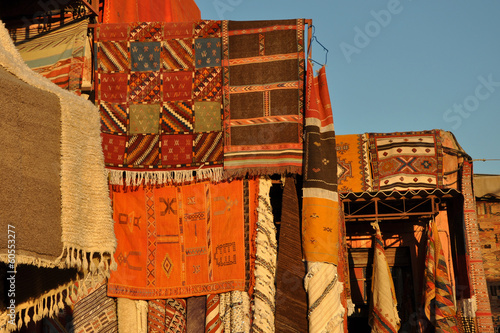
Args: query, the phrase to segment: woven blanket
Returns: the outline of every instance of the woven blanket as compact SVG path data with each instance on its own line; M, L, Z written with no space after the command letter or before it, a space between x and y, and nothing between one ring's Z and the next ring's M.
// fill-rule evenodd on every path
M44 76L60 87L80 94L82 85L82 80L85 58L85 51L88 23L88 19L65 25L46 33L39 34L39 26L29 27L29 35L26 35L26 29L18 29L13 32L16 35L12 38L16 41L16 46L23 59L32 70Z
M74 307L73 318L74 333L96 333L100 332L105 333L118 332L116 300L107 296L106 293L106 284L103 284L94 291L76 303Z
M7 163L1 177L4 190L1 195L0 228L13 239L15 234L15 258L12 258L7 237L0 239L0 260L12 266L7 266L12 270L15 263L34 267L57 268L72 268L82 272L97 271L104 273L109 267L106 260L97 261L97 268L92 258L109 258L114 251L116 244L111 216L111 209L99 134L99 116L95 106L82 98L60 88L42 76L32 71L23 61L1 22L0 27L0 65L14 76L2 71L2 91L12 91L11 96L4 96L0 108L9 107L2 115L9 116L1 120L2 136L1 155ZM47 298L61 298L61 293L72 286L70 282L36 294L32 294L30 302L16 303L16 313L21 323L31 320L30 309L37 307L52 316L59 308L55 306L48 307ZM12 98L24 93L27 104L22 107ZM8 320L6 312L0 313L0 327ZM42 110L46 111L42 120L36 117ZM31 104L38 95L37 108ZM23 292L28 293L33 290L28 286ZM56 95L58 102L51 95Z
M261 179L259 182L259 194L258 199L259 203L257 209L258 213L257 232L256 240L257 248L255 263L254 313L251 329L254 332L275 332L275 300L276 290L275 286L276 272L277 249L276 228L275 228L269 192L272 184L270 179Z
M392 277L385 253L384 244L378 223L375 222L371 224L375 228L374 245L373 270L372 277L369 322L372 329L371 333L397 333L401 325L401 322L398 314L396 294Z
M303 281L305 274L305 265L302 260L299 204L296 186L295 179L291 177L287 177L285 181L283 192L281 222L279 230L279 244L277 258L276 289L276 320L275 324L277 332L307 332L308 325L307 318L307 296L303 285Z
M106 166L111 174L111 183L122 184L124 172L126 183L167 183L173 180L180 182L192 180L195 172L198 178L208 178L219 181L222 176L223 143L222 126L222 107L221 30L219 21L199 21L195 23L153 23L103 24L95 29L96 53L96 79L95 84L96 100L101 116L101 127Z
M304 19L294 20L260 21L248 22L222 21L222 50L224 78L224 169L227 175L263 174L284 173L288 172L302 173L302 142L304 63Z
M220 294L211 294L206 296L206 309L205 328L204 333L221 333L225 330L223 330L222 322L220 314Z
M337 188L337 162L335 150L335 134L331 107L326 78L325 67L320 68L318 77L313 77L313 71L312 62L309 60L307 75L305 137L304 172L302 213L302 242L304 258L308 261L318 261L338 264L338 228L339 208Z
M373 190L390 190L432 188L443 188L443 155L441 142L438 134L436 130L430 131L414 132L378 133L370 133L369 137L370 151L373 175Z
M186 301L183 299L159 299L157 300L152 300L148 301L148 333L159 333L163 332L182 333L187 333L186 316Z
M456 311L453 299L453 291L450 283L446 261L439 237L438 233L437 224L432 220L428 226L427 239L427 249L425 261L424 282L424 308L426 316L436 328L440 332L459 332L457 325Z
M372 180L369 156L368 143L368 139L367 134L356 134L352 135L336 135L337 166L338 190L340 193L372 191Z
M147 333L148 327L148 302L141 300L136 300L125 298L118 298L117 301L118 328L118 332L123 333Z
M115 255L118 265L117 271L112 272L108 284L108 295L140 299L176 298L217 293L234 290L244 290L246 285L246 265L249 248L250 221L245 212L245 205L249 205L249 211L255 211L256 199L248 199L249 189L254 180L246 181L237 180L216 184L204 182L181 186L141 187L135 191L113 191L113 199L115 228L118 244Z

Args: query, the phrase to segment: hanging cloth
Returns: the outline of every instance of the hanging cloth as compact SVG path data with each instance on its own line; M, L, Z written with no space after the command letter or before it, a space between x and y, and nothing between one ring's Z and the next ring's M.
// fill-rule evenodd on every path
M436 332L459 332L456 315L455 306L453 300L453 292L449 280L445 256L439 239L437 225L435 221L431 221L428 228L427 241L427 250L425 262L424 283L424 308L425 314L432 324L436 328Z
M371 333L397 333L400 327L400 320L397 309L397 302L394 285L391 273L384 250L384 244L378 222L375 221L372 225L375 230L373 267L371 291L372 295L370 304L369 323L372 329Z

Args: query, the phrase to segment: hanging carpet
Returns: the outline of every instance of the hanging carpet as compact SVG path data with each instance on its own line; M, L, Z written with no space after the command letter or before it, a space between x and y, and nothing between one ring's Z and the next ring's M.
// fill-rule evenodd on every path
M224 78L224 169L227 175L234 176L249 174L302 173L302 144L304 61L304 19L294 20L260 21L250 22L222 21L222 51Z
M441 141L439 135L439 131L433 130L418 132L374 133L369 134L370 151L373 174L373 190L377 191L382 190L395 190L429 188L443 188L443 154Z
M368 139L367 134L356 134L352 135L337 135L336 138L337 163L338 191L342 193L353 192L363 192L372 190L372 180L369 156L368 143Z
M126 24L103 24L97 27L95 32L96 50L96 79L95 84L96 100L101 116L101 127L105 160L112 184L140 184L143 180L147 183L163 183L191 181L194 174L200 179L221 180L223 159L221 37L220 21L199 21L180 23L139 22Z
M249 235L255 224L245 212L245 204L249 205L248 211L254 212L256 203L254 186L259 182L252 180L235 180L217 184L203 182L181 186L141 187L134 191L113 191L115 230L118 241L115 257L118 264L118 270L111 273L108 285L108 295L116 297L126 297L136 299L182 298L248 288L247 282L249 279L246 264L250 249Z

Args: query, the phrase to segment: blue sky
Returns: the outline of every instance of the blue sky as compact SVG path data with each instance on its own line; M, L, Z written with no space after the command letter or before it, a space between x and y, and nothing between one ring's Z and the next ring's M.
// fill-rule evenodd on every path
M461 146L474 159L499 159L499 161L474 162L474 173L500 174L500 0L444 0L440 1L422 0L376 0L368 1L324 0L196 0L203 19L254 20L300 18L312 19L318 40L329 50L326 68L337 134L375 132L417 131L435 129L443 129L453 132ZM313 59L323 63L325 59L325 51L317 44L313 44Z

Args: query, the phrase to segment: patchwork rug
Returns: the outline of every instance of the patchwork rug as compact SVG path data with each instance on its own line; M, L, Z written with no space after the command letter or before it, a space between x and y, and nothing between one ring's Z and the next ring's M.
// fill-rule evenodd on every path
M303 144L302 140L304 65L304 20L251 21L245 22L229 21L222 21L222 53L224 81L224 171L229 176L237 176L246 174L301 173Z
M442 146L438 131L433 130L431 131L414 132L378 133L370 133L369 137L370 151L373 175L373 190L377 191L382 190L392 190L430 188L443 188L443 155Z
M368 145L368 139L367 134L356 134L352 135L336 135L337 167L338 189L339 193L356 192L372 191L372 179L369 154Z
M88 19L75 22L65 25L44 33L40 33L38 26L28 28L29 34L26 33L26 29L16 29L11 32L17 48L23 59L31 69L47 78L60 87L67 90L76 92L77 94L81 93L83 71L84 69L86 40L88 25Z
M223 154L222 107L222 46L220 21L199 21L195 23L158 23L102 24L95 29L96 52L95 79L96 102L100 109L103 146L106 165L111 175L111 183L120 184L125 180L127 185L134 183L167 183L173 180L180 182L192 180L194 172L199 179L206 178L221 181Z
M108 284L108 295L136 299L180 298L236 290L244 290L248 280L247 259L250 255L250 243L249 238L252 221L247 213L255 211L257 197L251 198L249 189L259 181L251 180L237 180L216 184L204 182L181 186L141 187L134 191L113 191L115 230L118 242L115 258L118 264L118 269L112 272Z

